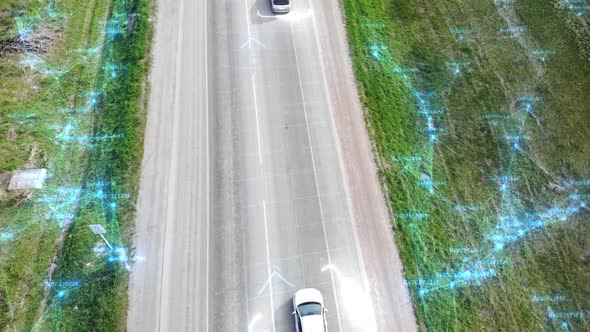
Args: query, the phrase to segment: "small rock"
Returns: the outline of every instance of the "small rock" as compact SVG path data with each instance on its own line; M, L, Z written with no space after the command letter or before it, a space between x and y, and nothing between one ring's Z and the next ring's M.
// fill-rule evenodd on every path
M562 193L566 192L566 188L560 185L553 183L552 182L549 186L551 190L557 194L564 194Z
M44 181L47 173L46 169L25 169L13 172L8 188L9 191L16 190L41 189L43 186Z

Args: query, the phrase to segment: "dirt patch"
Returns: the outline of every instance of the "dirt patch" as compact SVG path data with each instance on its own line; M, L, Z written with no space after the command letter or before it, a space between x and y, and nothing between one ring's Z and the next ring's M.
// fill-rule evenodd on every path
M9 141L14 141L17 137L16 128L13 124L13 126L11 126L7 132L6 136L6 140Z
M6 53L12 53L19 52L23 50L23 45L16 39L18 38L11 38L13 39L4 40L0 41L0 56L4 55Z
M40 162L40 155L39 150L36 144L33 144L28 158L24 168L29 169L37 168L39 166Z
M11 38L0 41L0 57L10 53L20 53L25 51L29 53L41 54L45 54L49 53L57 42L61 40L62 32L59 28L54 27L49 24L42 24L36 28L34 32L25 36L15 36Z

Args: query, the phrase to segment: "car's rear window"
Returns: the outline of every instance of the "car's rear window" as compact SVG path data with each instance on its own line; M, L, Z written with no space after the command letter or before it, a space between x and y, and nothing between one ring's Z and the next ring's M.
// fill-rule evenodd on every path
M289 0L273 0L273 3L276 5L289 5Z
M319 303L311 302L300 304L297 308L302 318L303 317L311 315L320 315L321 313L321 306Z

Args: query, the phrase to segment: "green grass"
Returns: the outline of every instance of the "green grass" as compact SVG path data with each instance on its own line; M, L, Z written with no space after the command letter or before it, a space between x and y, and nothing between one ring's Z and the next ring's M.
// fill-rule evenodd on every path
M550 1L520 1L506 9L486 1L344 0L348 34L355 71L378 161L380 177L390 200L393 226L420 327L433 330L540 330L560 328L565 323L571 330L588 328L590 304L589 266L580 259L590 252L588 216L586 209L568 214L565 221L541 216L552 208L569 206L571 193L588 194L588 187L563 187L563 181L588 179L590 174L588 137L590 116L585 100L590 92L590 66L585 51L587 41L578 31L588 25L587 16L578 18L566 10L556 9ZM550 225L537 229L526 229L523 235L509 241L498 251L488 236L494 234L500 215L510 215L525 219L525 213L536 215ZM436 135L434 143L430 143L427 116L418 112L430 108ZM493 271L493 275L461 280L456 273L467 270L480 273ZM531 114L524 111L523 96L533 96L543 99L533 103ZM499 189L498 176L512 176L506 195ZM537 301L535 296L562 295L565 300ZM513 39L506 28L524 27L525 31ZM517 136L523 128L519 151L507 137ZM544 62L539 60L538 50L548 51ZM467 248L471 253L461 252L456 248ZM566 191L553 190L560 184ZM426 101L422 108L419 98Z
M0 128L0 173L20 168L51 167L56 181L73 182L79 180L72 171L76 166L76 161L83 158L84 151L76 148L59 151L53 139L56 133L47 125L63 122L65 116L57 111L71 103L71 98L85 89L85 84L91 83L96 71L95 64L79 65L58 78L52 74L46 75L21 64L28 54L21 52L4 54L0 59L0 91L1 118ZM43 216L47 212L34 203L34 199L27 199L21 194L1 192L0 197L0 226L3 232L14 234L14 239L2 240L3 255L0 264L0 289L4 295L0 300L0 306L11 308L0 312L0 325L2 329L29 330L43 310L45 294L43 282L56 251L60 230L56 223L47 222ZM43 31L63 31L54 35L57 40L47 53L37 55L44 60L48 69L60 68L80 60L67 51L78 48L89 42L96 41L99 34L96 29L104 11L94 11L89 6L96 1L62 1L63 6L76 14L66 20L36 14L43 2L20 2L12 8L20 10L14 14L2 13L2 17L11 16L10 20L3 20L2 28L12 36L16 36L15 16L33 17L35 24L44 23ZM103 7L108 2L102 1Z
M108 263L106 255L98 256L92 252L97 240L86 225L102 222L109 231L108 237L111 242L130 248L130 231L142 152L144 82L148 68L147 58L151 39L151 26L148 20L151 10L151 0L127 1L124 9L117 0L63 0L49 12L44 1L15 1L5 6L20 10L16 12L3 11L5 4L0 5L0 40L13 38L16 34L15 16L32 17L33 35L41 32L53 36L54 42L47 53L39 54L46 72L23 65L22 60L32 53L21 51L0 55L0 173L24 167L46 167L52 175L42 190L27 198L23 194L0 191L0 230L14 237L0 240L0 330L60 330L67 331L124 329L127 297L126 290L127 273L122 264ZM136 19L121 33L103 40L104 20L112 16L114 12L137 13ZM70 135L76 137L117 134L120 138L98 140L93 143L74 143L58 138L69 123L73 126ZM43 285L52 260L56 265L52 287L46 291ZM63 222L56 213L74 215L73 222L66 233L61 229ZM90 91L100 91L96 106L88 107ZM121 65L118 77L112 78L108 67L111 63ZM97 199L98 181L103 181L104 199ZM60 188L73 188L73 194L60 194ZM71 281L79 281L79 287L61 287ZM65 109L90 109L85 112L59 111ZM59 197L67 200L62 202L42 201ZM93 54L83 51L100 45ZM56 296L66 288L67 296ZM77 193L75 188L85 188ZM72 13L63 16L58 13Z
M131 240L128 235L131 226L138 187L138 176L143 148L143 115L140 101L144 96L144 81L149 67L146 58L150 48L151 28L148 18L151 9L149 1L136 0L127 3L127 7L115 6L113 10L137 14L137 22L132 33L115 36L103 59L103 64L114 63L124 65L124 74L114 79L109 78L110 72L102 71L99 80L103 96L100 100L94 128L95 133L124 135L124 139L108 144L102 144L94 148L87 163L85 174L87 184L99 181L117 184L104 186L105 198L97 200L92 192L82 198L86 204L82 205L60 253L60 267L57 273L58 278L65 280L83 280L82 285L63 300L56 300L51 315L54 329L65 330L82 330L105 331L124 330L127 305L127 273L123 265L108 263L105 257L96 257L92 250L98 240L88 229L88 224L101 223L107 228L109 241L115 245L131 248ZM116 211L110 208L112 201L118 203ZM112 198L122 194L130 195L123 199ZM92 262L93 268L89 270L87 262Z

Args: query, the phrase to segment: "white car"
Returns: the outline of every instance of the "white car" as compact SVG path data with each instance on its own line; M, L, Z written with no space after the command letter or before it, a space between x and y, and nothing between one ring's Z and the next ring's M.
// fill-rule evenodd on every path
M313 288L305 288L307 289L302 289L296 292L293 298L293 303L296 331L299 332L327 332L325 316L324 300L320 291Z
M290 10L290 0L270 0L271 4L272 11L275 13L288 13Z

